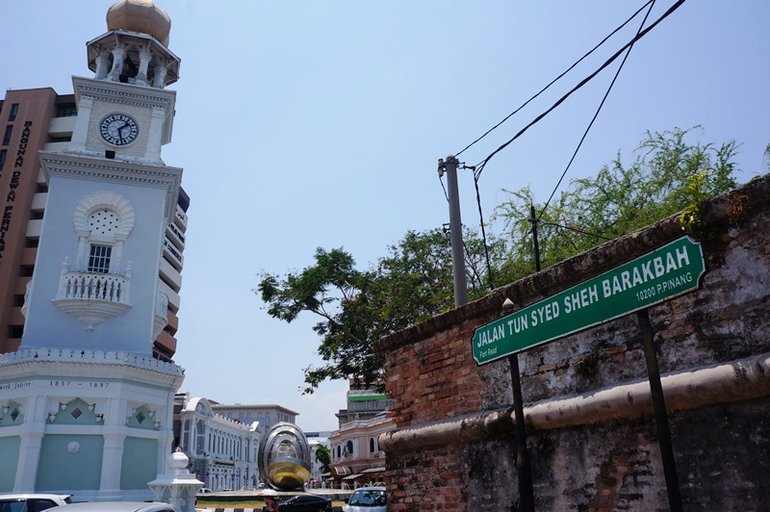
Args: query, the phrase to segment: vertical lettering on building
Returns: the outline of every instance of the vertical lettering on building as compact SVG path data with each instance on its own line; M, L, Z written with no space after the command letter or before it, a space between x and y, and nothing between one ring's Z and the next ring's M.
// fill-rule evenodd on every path
M0 264L2 264L4 253L6 247L5 236L10 226L14 204L16 197L16 190L19 185L21 173L20 169L23 165L32 125L32 121L25 121L21 135L14 162L14 169L12 173L7 192L0 222Z

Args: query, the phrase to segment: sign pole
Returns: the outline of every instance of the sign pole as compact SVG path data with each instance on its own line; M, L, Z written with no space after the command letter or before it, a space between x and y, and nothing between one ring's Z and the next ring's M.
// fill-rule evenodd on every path
M643 342L656 425L658 440L662 459L669 504L671 512L682 512L682 505L679 484L667 416L664 398L655 348L653 342L653 333L647 309L642 309L637 315Z
M518 354L513 354L508 357L510 368L513 397L515 418L516 440L516 463L518 478L518 485L520 500L520 510L523 512L534 512L534 498L531 468L527 447L525 423L523 408L523 401L521 387Z

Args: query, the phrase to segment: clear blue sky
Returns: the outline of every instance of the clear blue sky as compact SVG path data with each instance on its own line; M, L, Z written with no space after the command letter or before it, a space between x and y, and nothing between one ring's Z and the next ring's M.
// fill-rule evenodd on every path
M170 49L182 59L173 140L162 152L166 164L184 167L183 185L191 197L176 362L186 368L185 390L223 402L277 403L299 412L298 425L307 430L336 428L335 410L345 407L345 382L324 383L313 396L300 396L304 368L319 363L310 316L288 325L267 316L253 291L261 271L284 273L310 265L315 248L345 247L363 268L371 264L408 230L432 229L448 221L447 204L436 173L437 159L458 151L534 93L633 13L644 2L524 0L255 1L157 0L172 18ZM739 141L740 182L766 172L763 150L770 141L770 82L768 71L770 2L762 0L690 0L636 45L567 179L593 174L619 152L628 162L645 131L704 126L694 134L701 142ZM106 31L105 14L112 0L1 0L4 30L0 34L0 88L52 87L60 94L72 92L71 75L89 76L84 43ZM486 168L479 185L486 218L506 196L500 190L531 185L538 202L547 199L613 75L616 63L498 156ZM468 151L460 159L471 165L480 161L631 38L639 23L635 21L594 58L567 76L564 82ZM467 170L460 175L462 217L465 225L478 226L472 178ZM650 20L658 18L674 1L657 1Z

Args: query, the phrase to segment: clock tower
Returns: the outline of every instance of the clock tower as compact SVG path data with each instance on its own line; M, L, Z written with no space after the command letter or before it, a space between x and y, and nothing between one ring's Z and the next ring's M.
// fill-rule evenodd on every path
M0 450L4 464L17 460L15 472L0 471L0 491L75 493L78 500L145 499L153 497L146 484L165 472L172 441L173 398L183 379L183 370L174 364L153 358L153 342L167 323L168 297L159 281L165 232L176 210L183 169L166 165L161 158L161 147L171 140L176 92L165 88L177 80L180 61L168 48L170 17L150 0L120 0L107 13L107 32L87 43L87 58L92 77L72 77L77 111L70 142L63 147L39 152L40 167L47 183L47 197L32 278L28 285L22 311L26 318L20 348L0 359L0 373L8 388L0 388Z

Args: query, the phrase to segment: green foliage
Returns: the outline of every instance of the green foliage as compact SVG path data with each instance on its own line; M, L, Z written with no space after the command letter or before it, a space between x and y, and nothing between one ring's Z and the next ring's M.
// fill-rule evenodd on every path
M716 146L712 144L689 143L685 140L692 130L676 130L659 133L648 132L637 150L637 157L631 165L624 165L619 154L610 164L602 167L595 176L573 180L569 189L561 193L542 215L538 227L542 267L550 266L602 243L651 224L683 210L690 212L687 219L696 219L702 202L735 187L733 159L736 153L735 141ZM512 198L497 207L496 217L505 221L506 232L513 241L509 259L506 263L506 274L509 279L519 278L535 269L532 260L532 241L529 205L534 203L530 189L526 187L510 193ZM544 205L536 205L536 211L540 214Z
M324 473L329 471L329 465L331 462L331 454L329 448L321 444L317 444L315 452L315 460L321 464L321 472Z
M531 274L535 268L532 246L530 207L535 204L542 268L679 212L684 227L694 233L699 227L701 206L705 200L734 188L735 142L717 145L686 142L691 130L676 130L659 133L648 132L637 150L636 159L629 165L624 165L619 155L592 177L573 180L569 189L556 196L546 209L535 203L530 187L508 192L510 198L497 207L495 218L503 222L503 237L488 237L486 245L475 232L465 230L464 237L469 300L486 294L490 286L500 286ZM301 271L280 276L267 273L262 275L256 291L267 306L267 314L290 323L301 313L310 312L321 319L312 327L322 340L317 351L324 363L319 367L305 369L306 393L311 393L326 379L350 379L366 385L382 383L382 360L372 351L374 341L454 307L450 237L441 229L422 232L409 232L367 271L357 270L352 256L341 248L331 250L317 249L314 263Z
M317 249L314 264L298 272L285 275L262 274L256 291L267 306L267 314L290 323L302 312L314 313L321 320L312 327L322 340L317 352L325 363L319 367L305 368L306 393L312 393L324 379L352 379L367 385L380 382L382 375L382 360L372 351L373 343L380 338L453 307L454 303L450 244L448 236L440 229L423 232L408 232L399 243L388 248L388 254L379 260L374 268L366 271L357 270L352 256L341 248L331 250ZM479 254L469 252L469 296L477 297L483 294L486 277ZM475 234L468 232L466 238L468 247L480 248L484 246Z

